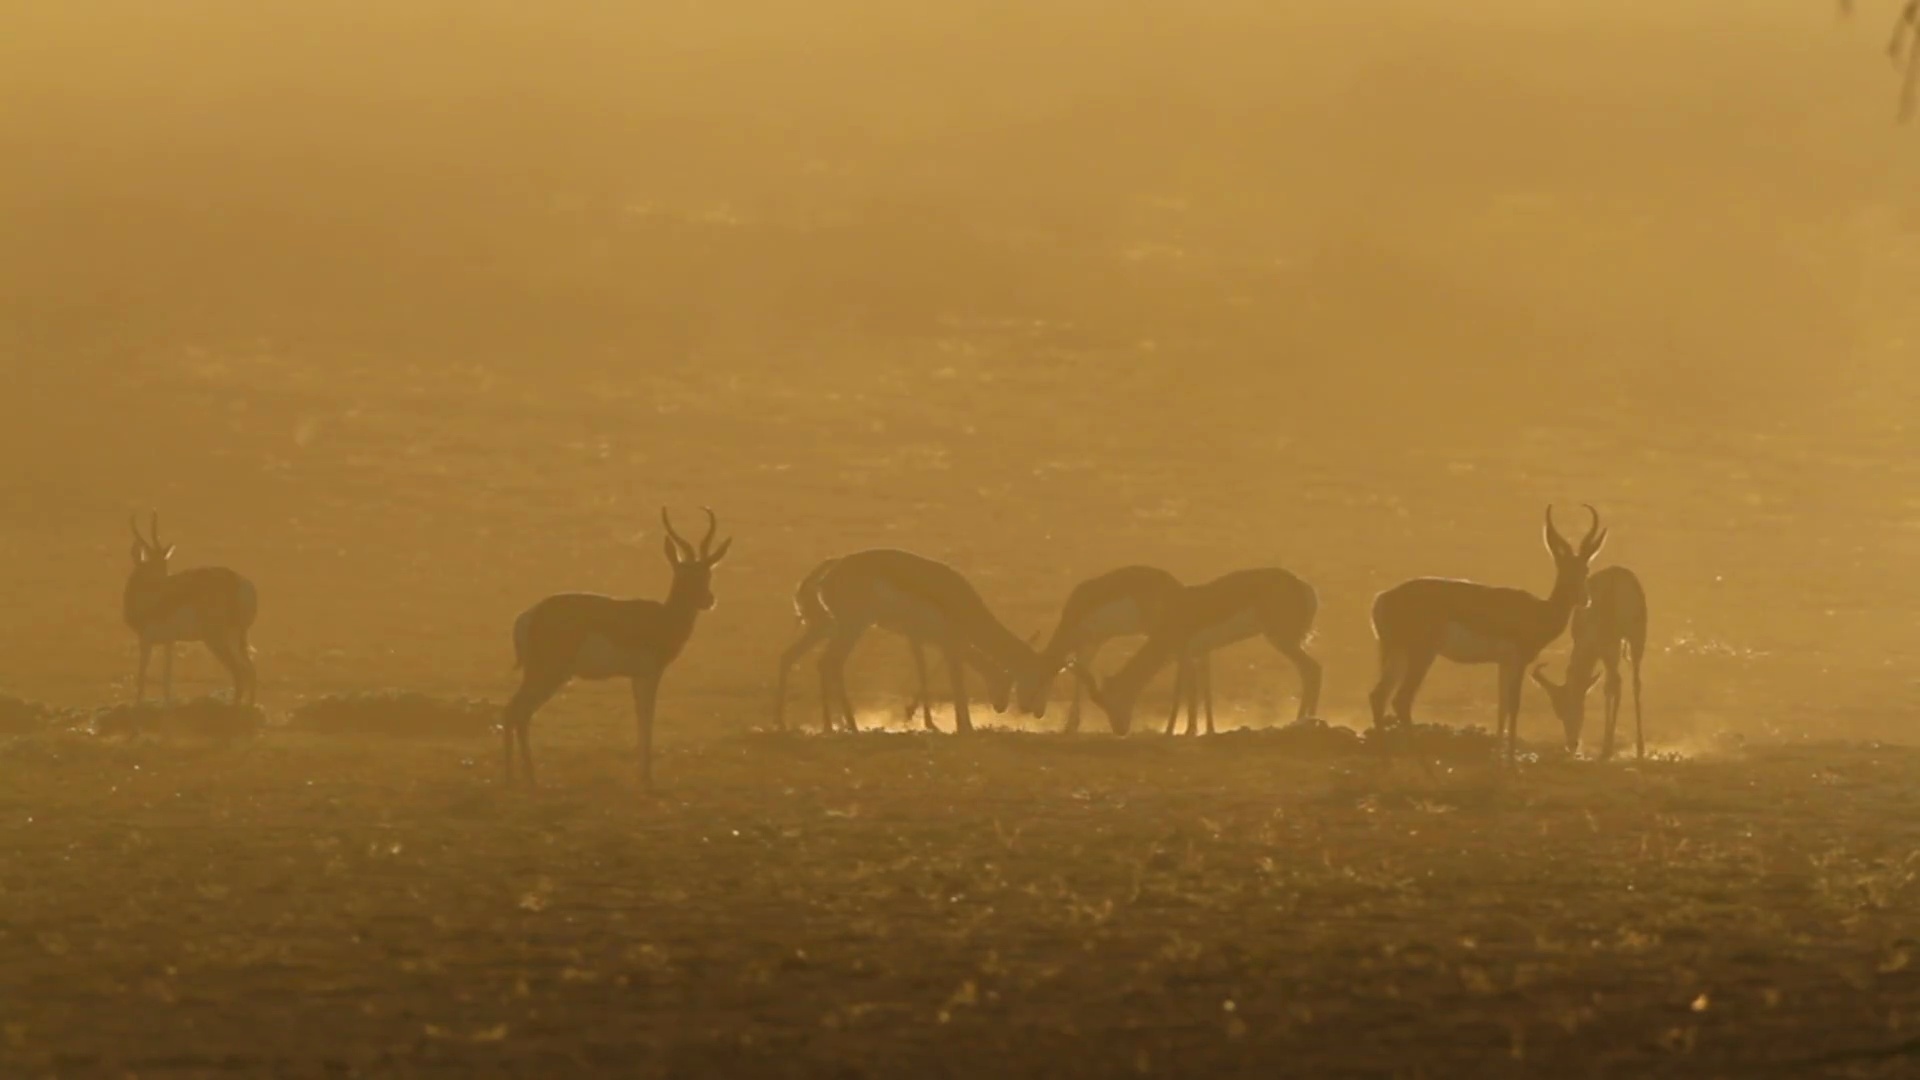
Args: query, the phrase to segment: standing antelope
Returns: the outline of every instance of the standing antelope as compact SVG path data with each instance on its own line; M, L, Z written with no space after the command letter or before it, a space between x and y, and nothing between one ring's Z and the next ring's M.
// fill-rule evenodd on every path
M234 679L233 703L239 705L257 702L257 679L248 634L257 614L257 591L246 577L226 567L192 568L172 574L168 565L175 548L161 542L156 511L150 521L151 539L141 536L136 519L129 518L134 540L131 554L133 566L123 594L123 618L138 636L140 653L134 703L143 702L151 650L157 645L163 648L163 699L171 705L174 643L200 641Z
M821 681L823 730L832 730L836 703L852 724L844 673L846 660L866 629L876 625L904 636L938 644L946 656L955 702L955 727L958 732L972 732L964 675L964 662L970 660L992 679L997 708L1004 708L1008 685L1034 679L1039 660L1035 650L994 617L972 586L953 567L915 554L893 549L869 549L841 557L823 573L814 591L832 622L828 641L818 660Z
M1547 693L1557 716L1563 722L1569 752L1579 749L1586 696L1601 674L1596 667L1605 666L1605 726L1601 754L1603 761L1612 757L1617 719L1623 696L1619 667L1623 652L1631 662L1634 694L1637 757L1644 760L1644 738L1641 709L1641 663L1646 646L1647 616L1645 593L1636 574L1617 564L1592 573L1588 580L1589 605L1574 611L1571 622L1572 649L1564 682L1557 686L1543 674L1544 664L1534 667L1532 677Z
M572 679L630 679L637 724L641 787L651 790L652 731L657 694L663 674L689 641L698 614L714 607L711 572L727 555L732 539L713 545L718 523L711 509L704 508L709 526L697 550L674 529L663 507L664 548L673 576L666 600L618 599L596 594L566 593L546 597L522 613L513 623L513 645L523 681L503 710L503 777L512 783L515 741L528 787L535 781L528 734L534 712Z
M1453 579L1421 578L1409 580L1378 595L1372 608L1372 624L1379 643L1380 676L1369 697L1376 730L1388 726L1387 699L1392 693L1392 716L1397 724L1412 725L1412 703L1435 658L1442 657L1462 664L1499 664L1497 733L1506 736L1509 765L1516 754L1517 722L1523 674L1541 651L1564 631L1573 612L1587 603L1588 567L1607 537L1596 510L1587 505L1593 524L1576 550L1553 526L1551 506L1547 508L1543 537L1555 564L1555 581L1550 595L1543 600L1522 590Z
M1091 673L1096 655L1109 641L1120 637L1145 635L1186 588L1170 572L1154 567L1135 565L1120 568L1084 581L1070 592L1054 631L1041 653L1041 677L1020 689L1020 705L1030 716L1044 717L1049 692L1056 675L1068 666ZM1205 689L1208 715L1212 712L1211 689L1205 676L1205 657L1198 659L1199 673L1184 655L1177 660L1179 666L1173 714L1169 719L1170 728L1178 714L1182 688ZM1079 731L1084 683L1076 676L1073 680L1074 696L1064 729L1068 734ZM1190 701L1190 724L1194 710Z
M796 587L793 602L801 633L799 638L782 653L776 687L776 725L784 730L788 680L793 665L818 645L830 639L833 633L833 617L819 598L819 585L829 570L840 560L836 557L825 560L810 571ZM923 712L925 730L938 731L932 712L932 694L928 679L923 640L910 633L907 638L918 679L918 697L908 701L907 716L910 723L917 707ZM1005 712L1011 693L1010 678L1006 673L982 658L977 649L968 648L969 661L988 678L990 699L997 712ZM839 703L844 722L850 731L858 730L854 709L842 686L842 696Z
M1076 672L1096 704L1106 712L1117 735L1128 732L1139 691L1168 662L1183 663L1191 674L1184 681L1188 696L1188 734L1197 733L1194 698L1208 653L1260 634L1295 665L1303 682L1297 718L1304 719L1315 715L1322 677L1321 665L1305 651L1319 603L1312 587L1283 568L1260 568L1238 571L1183 589L1149 626L1147 640L1116 674L1100 685L1089 673ZM1209 687L1207 729L1214 731ZM1179 684L1174 692L1178 709Z

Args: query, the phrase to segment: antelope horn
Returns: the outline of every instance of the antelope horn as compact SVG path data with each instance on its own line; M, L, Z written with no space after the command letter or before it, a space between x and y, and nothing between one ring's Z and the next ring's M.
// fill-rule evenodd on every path
M155 551L160 551L164 549L158 530L158 517L157 510L151 511L150 524L150 531L153 547Z
M1591 527L1582 542L1582 549L1586 548L1594 542L1600 533L1601 527L1600 517L1596 509L1590 504L1581 504L1588 510L1592 520Z
M150 551L152 547L148 540L140 533L137 522L137 515L130 514L129 523L132 534L143 551Z
M1550 541L1555 541L1564 546L1568 546L1564 536L1560 534L1553 520L1552 505L1548 504L1545 511L1545 527Z
M703 560L707 559L711 554L713 540L717 531L717 519L711 508L703 506L702 508L708 520L708 528L701 542L699 550L699 557Z
M677 531L671 524L667 509L663 505L661 513L661 518L668 537L685 560L695 559L695 553L692 547Z

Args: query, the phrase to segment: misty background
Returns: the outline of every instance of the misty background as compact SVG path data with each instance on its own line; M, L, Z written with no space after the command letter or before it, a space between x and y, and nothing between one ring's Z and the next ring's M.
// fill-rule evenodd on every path
M1634 566L1650 590L1649 725L1657 740L1709 734L1913 737L1920 508L1913 411L1920 398L1920 134L1896 126L1878 13L1842 25L1816 0L1335 4L1004 2L925 10L856 0L735 4L283 3L74 1L12 7L0 53L0 353L13 406L0 429L0 680L17 693L90 701L131 680L131 636L117 618L129 511L157 505L181 565L229 562L261 583L260 664L267 701L346 687L401 685L505 695L513 613L561 588L659 596L666 580L653 529L663 501L690 527L706 502L740 541L661 705L669 737L764 722L794 581L822 557L870 545L904 546L954 562L1022 636L1050 621L1073 583L1124 562L1156 562L1193 581L1247 565L1283 564L1319 587L1328 715L1358 722L1373 664L1365 611L1374 591L1418 573L1547 588L1539 509L1552 500L1570 531L1592 501L1615 531L1600 561ZM1262 723L1290 710L1294 676L1262 645L1244 645L1219 666L1222 691ZM1427 715L1490 724L1491 671L1437 669ZM906 688L903 648L866 646L865 696ZM219 683L211 661L183 651L181 675ZM1527 728L1552 724L1529 690Z

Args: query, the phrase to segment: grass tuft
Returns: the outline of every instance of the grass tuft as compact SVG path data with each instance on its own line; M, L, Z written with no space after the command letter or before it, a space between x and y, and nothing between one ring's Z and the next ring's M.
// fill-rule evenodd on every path
M500 704L476 698L439 698L416 692L387 690L383 691L324 696L303 703L293 710L288 721L296 729L327 735L409 737L414 738L465 738L491 735L496 731L501 710Z
M96 736L129 737L139 735L177 736L224 739L252 736L265 725L265 713L257 706L239 706L223 699L207 697L187 700L169 705L150 702L104 706L94 710L87 724L88 729Z
M7 695L0 695L0 736L31 735L74 724L79 716L71 710Z

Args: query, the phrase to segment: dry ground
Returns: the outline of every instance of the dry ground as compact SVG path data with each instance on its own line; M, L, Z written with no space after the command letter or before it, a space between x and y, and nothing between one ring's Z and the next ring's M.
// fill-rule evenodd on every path
M1911 913L1920 896L1920 757L1893 747L1802 746L1643 766L1550 761L1513 775L1459 761L1428 778L1410 765L1288 752L1275 735L1245 732L1181 743L1001 733L969 739L894 733L848 738L742 735L673 748L658 799L637 798L624 762L579 739L545 744L547 791L528 799L492 785L493 743L345 742L279 733L239 745L40 736L0 745L0 806L9 843L0 952L10 989L0 1060L23 1075L558 1075L589 1068L631 1075L1037 1075L1615 1076L1910 1076L1920 1015L1920 950Z

